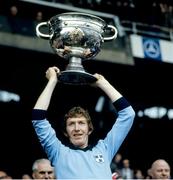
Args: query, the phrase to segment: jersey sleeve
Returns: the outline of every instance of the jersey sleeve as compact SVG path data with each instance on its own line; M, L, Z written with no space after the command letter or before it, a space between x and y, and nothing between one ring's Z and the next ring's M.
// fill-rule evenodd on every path
M108 152L108 157L110 161L111 161L114 156L119 149L121 145L125 139L129 132L131 128L134 121L135 113L135 112L132 107L127 100L123 97L121 97L121 98L114 102L113 104L118 114L118 116L116 116L115 123L114 123L112 128L108 133L104 140L104 144L106 149Z
M60 149L61 143L57 137L56 136L55 130L54 130L49 122L46 118L46 111L44 110L33 109L32 112L32 123L35 130L37 136L41 144L41 145L46 153L48 157L51 162L54 162L55 159L53 159L58 157L58 150Z

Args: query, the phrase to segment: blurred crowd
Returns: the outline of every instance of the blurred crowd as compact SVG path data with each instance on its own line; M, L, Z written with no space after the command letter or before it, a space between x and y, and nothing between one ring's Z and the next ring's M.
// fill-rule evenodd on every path
M155 25L168 28L171 30L173 26L173 4L168 1L162 0L159 1L155 0L148 2L135 2L132 0L109 0L105 1L101 0L66 0L62 2L61 0L53 0L48 3L62 3L71 6L83 8L84 7L93 10L109 13L113 14L119 17L121 23L125 25L123 22L133 22L142 23L150 25ZM52 9L41 6L32 6L32 4L24 5L21 6L22 3L16 3L6 3L4 7L0 4L0 19L0 31L4 30L8 32L24 34L25 35L35 35L35 28L38 23L49 20L49 18L57 14L57 10L53 8ZM32 11L29 10L32 8Z
M55 174L54 167L51 166L51 162L46 158L39 158L41 159L36 159L33 163L31 168L29 172L21 172L21 174L16 177L15 177L16 175L11 174L8 170L0 169L0 179L9 179L7 180L14 179L22 179L20 180L29 179L56 179Z
M140 180L145 179L164 179L166 180L171 179L171 168L168 162L164 159L157 159L152 162L146 171L145 173L143 169L137 168L133 168L132 163L133 165L133 162L127 158L124 158L121 153L117 153L112 161L111 165L110 166L112 173L112 180L116 180L118 179L122 180L131 179L136 179ZM23 180L26 179L56 179L54 166L52 168L50 161L46 158L39 158L41 159L36 159L33 163L31 169L27 172L21 172L21 174L17 176L19 177L13 177L17 175L10 174L12 173L7 170L1 169L0 170L0 179L14 179L18 178Z
M121 19L119 20L127 20L137 22L141 22L153 25L153 24L172 28L173 26L173 2L170 0L157 0L147 1L127 0L64 0L52 0L52 2L56 3L63 3L71 5L75 7L78 7L83 8L83 7L94 10L108 13L116 15Z
M36 31L35 29L37 24L43 21L43 12L38 10L38 11L33 12L33 18L31 15L31 17L23 15L23 14L18 6L14 4L14 5L9 6L9 9L7 9L6 13L1 13L0 16L0 31L9 32L15 34L20 34L30 36L34 36L36 35Z
M117 153L112 161L111 165L112 175L113 180L119 179L123 180L128 179L136 179L140 180L145 179L171 179L171 168L168 162L164 159L157 159L152 162L146 171L146 172L138 167L137 168L133 168L133 162L127 158L124 158L121 153Z

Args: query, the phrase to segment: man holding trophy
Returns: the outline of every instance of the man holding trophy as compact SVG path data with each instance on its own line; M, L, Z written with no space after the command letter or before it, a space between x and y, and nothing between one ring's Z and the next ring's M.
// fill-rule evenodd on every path
M68 76L68 78L59 78L63 72L58 67L54 66L48 68L46 72L46 77L48 81L45 87L37 100L32 113L32 123L41 144L46 153L48 158L51 162L52 166L54 166L57 179L112 179L112 175L110 167L111 162L131 128L135 117L135 113L132 107L129 103L109 82L105 77L99 74L90 75L90 74L80 70L72 69L72 74L71 74L71 69L66 71L64 76ZM115 108L116 118L111 130L109 131L104 139L100 139L94 146L89 143L89 138L94 128L88 111L80 107L74 107L68 111L64 118L64 135L70 140L68 145L63 144L58 138L55 131L51 126L46 116L46 112L50 104L54 89L59 82L63 82L68 84L77 82L80 85L87 84L100 89L107 95ZM71 43L71 54L76 57L78 52L84 50ZM77 12L77 16L73 17L76 22L76 17L82 17ZM70 78L76 73L75 78ZM93 77L88 79L88 75ZM65 24L69 24L65 20ZM80 79L76 77L80 75ZM76 58L80 58L80 54L79 56ZM63 19L62 14L61 17Z

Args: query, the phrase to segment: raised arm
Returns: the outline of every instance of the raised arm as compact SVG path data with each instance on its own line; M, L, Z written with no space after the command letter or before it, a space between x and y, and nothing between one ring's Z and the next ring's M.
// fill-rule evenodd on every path
M101 89L105 92L112 102L114 102L118 100L118 99L122 97L122 96L108 81L104 78L105 77L101 75L96 73L96 74L93 75L97 78L97 81L95 82L95 86L100 88Z
M116 110L117 115L115 119L115 122L110 131L109 131L104 139L104 144L105 144L108 151L108 156L111 163L112 159L116 153L119 149L122 143L128 134L133 124L135 116L135 112L129 102L112 86L102 75L96 74L94 75L97 79L96 83L95 81L95 86L103 90L108 97L109 97L112 102L113 105Z
M53 66L55 67L49 67L46 72L46 77L48 80L48 81L45 87L37 100L36 105L35 103L34 109L36 109L47 110L49 106L51 98L52 95L56 85L58 81L58 78L57 77L60 72L60 71L57 67Z

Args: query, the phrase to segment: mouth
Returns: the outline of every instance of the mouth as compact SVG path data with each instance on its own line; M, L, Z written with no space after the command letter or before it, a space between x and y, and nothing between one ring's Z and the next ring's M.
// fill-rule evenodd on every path
M82 136L82 134L74 134L73 137L76 138L81 138Z

